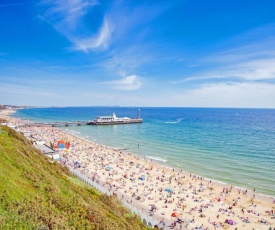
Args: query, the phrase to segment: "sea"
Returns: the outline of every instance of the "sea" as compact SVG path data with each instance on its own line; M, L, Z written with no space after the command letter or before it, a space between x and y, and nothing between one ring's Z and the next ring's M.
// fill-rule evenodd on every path
M52 108L31 108L18 110L13 116L37 122L64 121L83 121L92 120L97 116L105 116L114 113L119 117L137 118L138 108L141 112L142 124L111 125L103 126L69 126L60 128L75 135L93 142L121 149L147 159L157 161L165 166L201 176L207 178L250 190L255 189L259 193L275 197L275 109L243 109L213 108L179 108L147 107L143 108L133 107L57 107Z

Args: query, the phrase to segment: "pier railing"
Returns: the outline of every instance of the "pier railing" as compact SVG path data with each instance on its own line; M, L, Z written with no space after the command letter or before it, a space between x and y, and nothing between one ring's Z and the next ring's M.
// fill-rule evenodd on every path
M89 121L59 121L55 122L38 122L30 123L26 123L19 125L18 126L18 127L22 127L37 126L47 126L58 127L63 126L78 125L78 126L82 125L86 125L91 122Z

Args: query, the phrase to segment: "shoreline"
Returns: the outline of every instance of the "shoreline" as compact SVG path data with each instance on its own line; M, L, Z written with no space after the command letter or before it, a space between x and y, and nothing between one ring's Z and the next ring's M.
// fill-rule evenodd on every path
M169 203L169 206L173 206L174 201L174 197L176 199L179 197L185 199L180 202L177 202L185 206L190 206L190 210L194 209L192 201L200 198L203 196L203 199L209 199L207 200L211 202L204 202L204 208L200 208L205 210L200 213L207 214L207 217L211 218L212 224L208 222L211 222L211 221L207 221L207 219L199 218L192 212L196 212L196 210L194 210L190 211L191 215L183 213L185 217L189 217L189 221L194 218L195 215L196 217L196 221L193 221L196 223L191 223L191 226L195 225L200 226L203 224L203 226L208 227L208 229L212 229L216 228L215 224L213 224L213 221L219 223L220 227L221 225L219 219L220 218L215 215L220 215L218 211L218 214L214 214L212 213L208 214L206 208L205 207L209 203L210 207L215 204L216 205L215 199L218 197L224 201L224 203L229 203L227 199L228 198L236 197L232 200L238 199L237 204L239 201L239 195L241 198L242 202L241 206L245 207L245 203L248 208L247 204L247 199L246 199L248 196L248 201L255 196L255 203L257 203L257 207L261 202L265 202L261 205L265 206L261 208L261 215L264 215L265 210L263 209L271 209L271 210L275 209L275 203L273 206L272 204L274 197L263 194L254 193L253 191L242 188L241 190L243 191L238 193L238 189L241 189L237 186L232 186L229 184L223 182L212 180L208 178L202 178L201 176L188 173L188 172L178 169L172 169L160 163L159 161L151 159L146 161L146 157L138 156L136 154L130 153L124 150L118 150L112 147L108 146L104 146L85 139L80 137L75 134L62 129L54 128L49 128L59 133L62 133L79 140L82 140L84 146L85 144L95 147L96 146L100 146L104 150L109 153L115 152L125 156L124 157L124 158L133 160L137 165L137 162L141 164L146 168L151 168L149 167L155 168L153 169L160 168L154 174L154 172L148 170L149 174L145 174L149 177L155 175L164 175L165 180L164 181L165 184L168 181L165 179L173 177L170 180L170 184L173 184L173 186L178 183L178 180L183 179L184 181L183 186L173 187L173 191L175 187L177 189L174 195L174 191L170 196L173 197L173 202ZM204 182L208 182L207 187L201 194L197 192L197 185L199 185L199 182L205 186ZM195 188L195 194L194 192L193 197L196 199L188 199L183 196L182 193L186 193L189 198L189 193L191 189L191 193L190 195L192 196L192 190L194 191ZM85 158L83 153L81 156L81 150L79 151L75 151L74 156L78 156L80 159ZM167 210L164 217L168 220L167 221L168 223L170 218L171 220L170 214ZM151 178L150 177L151 181L147 183L152 183L157 186L159 181L155 180ZM225 194L223 193L218 193L224 189L228 191L231 187L232 194L231 192ZM227 225L226 223L227 229L235 229L236 225ZM210 185L214 188L212 192L212 189L208 195L208 187L210 181ZM17 118L9 117L12 120L17 120L21 122L23 122L21 119ZM275 225L275 220L273 219L272 218L271 226ZM159 218L157 219L164 218L163 215L155 215ZM233 217L233 215L227 218L232 218L237 219L235 214L235 212ZM43 132L43 127L39 127L38 129L37 127L38 132L42 130ZM105 171L103 167L100 172L104 175ZM247 190L246 194L240 194L244 191L243 190ZM238 223L238 227L242 227L240 226L239 225L241 219L237 221ZM184 212L187 208L188 207L184 207L182 212ZM169 209L172 213L174 209L173 208L169 208ZM165 198L161 201L166 200L170 200L169 198ZM217 204L217 206L220 206L224 208L224 205L221 205ZM186 184L189 188L191 186L188 193L188 188L186 188ZM178 174L178 178L174 175L172 174ZM264 204L270 201L270 205L266 204ZM163 209L160 205L160 208L158 205L158 209ZM257 226L264 226L261 224L257 224ZM196 197L198 193L201 197ZM162 198L163 196L160 195L157 197ZM157 199L156 198L157 202L162 203ZM45 127L44 130L49 131ZM150 203L150 200L146 203L146 204ZM213 209L217 212L217 208ZM166 218L167 213L168 213L168 217ZM124 173L128 171L124 170ZM144 206L148 208L148 206L144 205ZM189 183L190 186L188 186L188 181ZM198 204L203 202L202 201L198 203ZM173 221L170 220L170 222L175 222ZM163 170L160 172L161 168ZM129 181L126 181L126 185L127 183ZM213 192L212 196L210 194ZM266 227L270 225L265 225ZM8 117L10 114L7 114ZM199 186L198 186L199 189L201 187ZM176 193L177 191L178 193L177 195ZM184 201L188 200L188 202ZM159 214L161 213L157 213L155 214ZM103 172L101 172L102 170L103 169ZM130 169L133 170L134 172L134 169ZM251 218L249 214L250 219ZM179 225L176 226L179 227ZM114 156L116 155L115 153ZM173 181L175 180L176 182ZM252 204L253 206L253 201ZM265 217L266 218L269 216ZM223 220L222 223L224 222Z
M100 144L90 140L77 135L75 132L68 131L61 129L61 131L74 136L77 138L81 139L84 141L90 142L92 144L103 145L109 148L124 152L126 154L130 154L134 156L139 158L141 160L147 161L148 163L153 162L161 167L167 168L169 170L175 170L175 172L181 172L185 174L185 175L189 175L191 174L197 177L202 177L205 179L203 180L211 181L215 183L220 186L232 186L235 188L248 191L248 193L253 193L253 190L250 189L245 187L242 187L232 184L226 182L213 179L205 177L196 173L192 173L184 170L180 168L178 166L174 168L171 166L163 164L167 162L166 161L158 160L151 158L151 156L147 157L148 156L143 156L135 154L136 153L129 152L126 150L117 148L113 146L110 146L106 144ZM261 197L263 199L275 199L275 196L269 195L270 194L257 193L257 195Z
M196 167L190 168L185 168L185 166L189 164L188 160L184 161L187 162L185 165L178 165L174 159L169 159L168 162L156 161L161 165L165 165L165 166L180 170L182 169L186 169L185 172L193 174L207 178L213 178L210 180L223 184L229 185L233 185L239 188L251 191L256 187L256 189L260 195L275 198L275 190L270 186L256 186L261 182L246 183L245 177L242 177L242 180L234 179L238 176L233 173L234 175L229 178L225 176L227 175L218 176L215 166L208 170L199 171ZM98 140L93 140L97 136L91 137L83 135L73 129L69 129L69 132L76 133L76 136L97 144L104 145L114 148L120 149L124 151L124 147L123 146L117 147L114 142L110 146L106 140L98 138ZM127 149L125 151L129 151L136 156L142 158L146 156L151 159L152 155L154 158L154 156L166 159L162 154L162 156L155 154L150 155L150 151L144 151L139 152L136 147L130 147L126 146ZM193 149L188 147L184 150L192 153ZM66 132L65 128L61 127L62 131ZM38 122L34 121L30 120L32 122ZM194 151L198 151L195 148ZM257 180L261 180L258 177ZM123 144L120 142L116 142L118 143ZM222 172L222 169L219 170ZM195 168L195 170L191 169ZM18 117L13 117L16 118ZM229 173L231 172L226 172Z

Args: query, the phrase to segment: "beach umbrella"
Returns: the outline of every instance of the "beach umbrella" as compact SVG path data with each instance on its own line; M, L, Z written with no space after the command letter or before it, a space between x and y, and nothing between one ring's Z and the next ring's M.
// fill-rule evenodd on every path
M173 192L172 191L170 188L166 188L165 191L167 191L169 193Z
M145 180L145 176L143 174L140 178L141 180Z
M107 165L106 170L110 171L112 168L113 167L108 166Z
M171 216L176 218L180 215L178 213L174 212L171 214Z

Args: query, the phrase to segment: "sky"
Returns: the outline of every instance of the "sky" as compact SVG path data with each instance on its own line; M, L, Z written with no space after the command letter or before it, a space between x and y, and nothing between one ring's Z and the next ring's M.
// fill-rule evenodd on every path
M223 0L154 0L103 0L0 0L0 104L43 106L95 106L100 105L186 107L275 108L275 0Z

